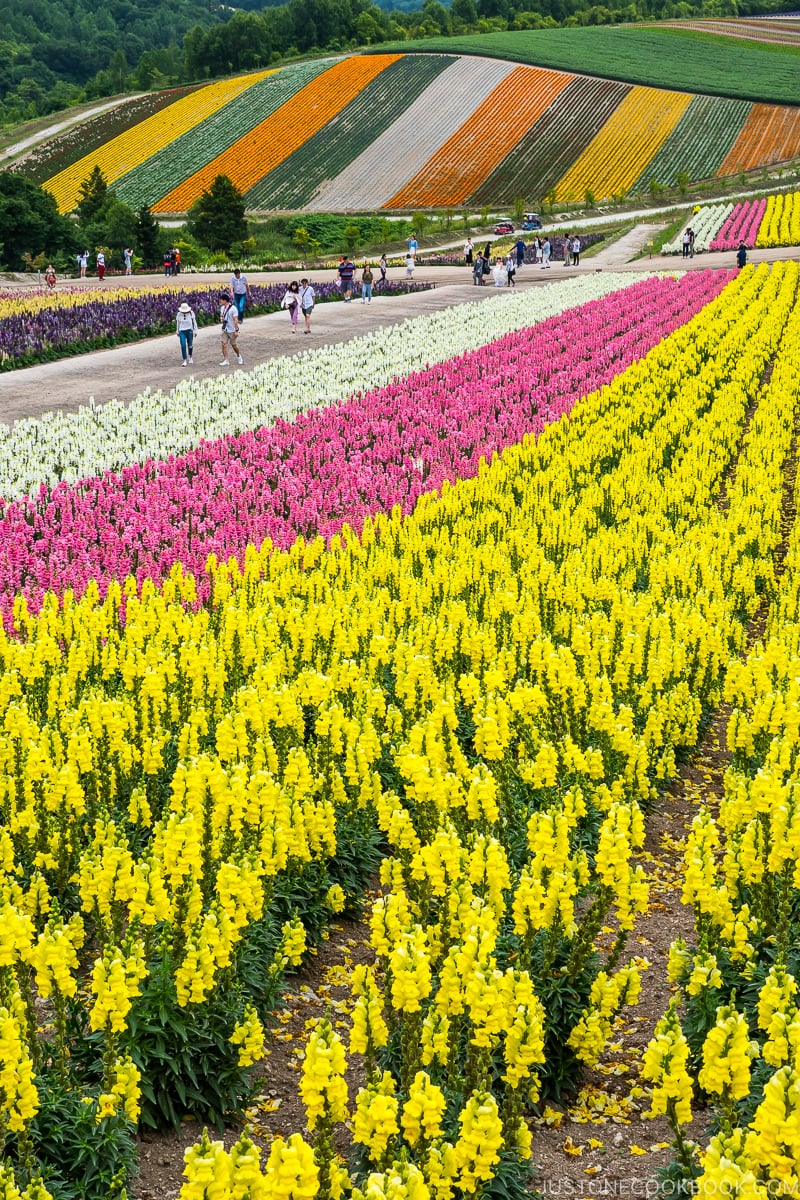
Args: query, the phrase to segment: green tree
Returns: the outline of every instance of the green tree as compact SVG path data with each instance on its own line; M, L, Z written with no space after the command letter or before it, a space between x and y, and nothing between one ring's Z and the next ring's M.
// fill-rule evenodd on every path
M158 264L159 254L160 226L151 212L149 207L145 205L137 212L134 240L136 248L145 265L152 266Z
M292 238L293 243L298 250L302 258L304 259L312 239L308 230L303 226L298 226L295 231Z
M0 174L0 261L5 268L13 270L21 269L24 254L54 256L58 251L71 248L74 236L72 222L60 215L53 195L18 174L3 170Z
M241 243L247 236L247 224L245 220L245 207L242 194L226 175L217 175L209 189L202 194L189 211L188 220L189 231L208 249L229 252L233 243Z
M584 206L588 209L594 209L596 206L596 198L592 188L587 186L584 193Z
M79 189L79 200L77 206L77 210L81 224L85 225L95 220L100 213L106 201L108 190L108 184L99 166L95 165L90 174L81 183Z
M356 223L351 223L344 226L342 230L342 235L346 251L351 254L355 252L362 239L360 227Z
M512 212L516 223L519 224L522 220L525 210L525 201L524 197L518 196L513 200L512 207Z
M473 26L477 21L478 16L476 6L473 0L452 0L451 8L451 12L454 18L467 26Z

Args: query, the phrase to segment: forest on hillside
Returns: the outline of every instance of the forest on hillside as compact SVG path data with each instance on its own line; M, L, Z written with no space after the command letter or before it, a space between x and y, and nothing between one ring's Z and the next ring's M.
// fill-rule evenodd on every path
M389 40L570 25L593 25L677 17L735 15L789 9L794 0L618 0L600 4L585 0L453 0L448 7L436 0L325 0L290 0L286 3L265 6L264 0L241 0L237 8L211 0L0 0L0 124L8 125L47 114L76 103L130 91L145 91L271 65L308 53L349 50Z

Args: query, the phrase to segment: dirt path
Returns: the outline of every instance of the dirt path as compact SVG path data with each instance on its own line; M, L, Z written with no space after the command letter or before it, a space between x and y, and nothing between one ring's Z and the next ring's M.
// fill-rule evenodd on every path
M663 228L663 224L640 224L608 246L586 260L586 265L598 269L620 269L630 264L634 258L646 248L648 241L652 240L657 232Z

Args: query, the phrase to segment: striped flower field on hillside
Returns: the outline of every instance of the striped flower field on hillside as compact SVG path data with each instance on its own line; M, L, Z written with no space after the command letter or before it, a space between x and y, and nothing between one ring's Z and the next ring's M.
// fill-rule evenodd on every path
M259 1087L288 1094L265 1058L285 976L337 912L367 910L371 951L347 975L345 1000L305 1029L297 1077L303 1109L263 1151L263 1130L245 1131L233 1147L207 1132L186 1152L182 1200L251 1194L288 1200L431 1200L531 1194L536 1112L592 1069L648 979L636 922L652 908L644 848L649 813L725 697L737 706L726 804L698 810L686 845L685 902L697 912L698 945L676 944L669 974L684 990L691 1055L673 1008L619 1086L684 1125L701 1090L720 1106L716 1134L673 1170L703 1175L710 1196L736 1171L766 1197L797 1175L782 1149L800 1109L789 1029L798 1017L788 955L797 944L800 878L793 862L796 716L795 553L777 579L785 483L797 413L800 268L793 264L645 280L486 341L451 316L460 354L331 406L161 462L122 462L119 471L4 505L5 610L0 639L0 909L6 965L0 1011L4 1051L2 1188L27 1200L63 1195L75 1165L48 1132L69 1111L96 1168L130 1188L130 1140L137 1128L181 1127L188 1111L209 1127L242 1108L258 1063ZM285 537L253 545L247 521L257 505L285 523ZM749 621L767 607L768 646L743 655ZM224 562L213 547L223 521L240 541ZM131 554L150 555L155 570L137 577ZM42 1029L27 1014L51 1009L57 1016ZM767 872L770 888L752 888L752 870ZM147 488L162 482L161 506L150 505ZM53 595L35 594L50 570ZM118 539L113 565L104 538Z
M696 179L768 165L800 155L800 117L794 108L628 84L493 58L443 53L373 54L303 63L196 88L190 95L149 102L149 115L135 125L122 114L135 110L123 105L116 120L122 131L103 142L90 124L88 145L78 157L55 140L49 173L47 145L31 156L31 173L54 193L63 212L75 209L81 182L97 164L126 201L162 213L184 213L219 173L232 178L254 211L303 207L318 211L367 210L510 203L518 196L542 197L554 188L559 199L582 200L587 187L600 199L646 191L651 180L672 187L681 171Z

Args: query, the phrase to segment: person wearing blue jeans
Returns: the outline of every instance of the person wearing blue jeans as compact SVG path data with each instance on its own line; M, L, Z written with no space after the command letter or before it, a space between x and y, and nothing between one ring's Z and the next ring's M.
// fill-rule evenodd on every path
M236 308L239 322L243 321L245 309L250 299L249 286L246 276L242 274L240 268L236 268L231 278L231 291Z
M178 308L176 320L176 330L180 343L183 363L184 367L193 363L193 343L194 337L198 330L196 315L188 303L184 301Z
M373 291L373 274L369 263L365 262L361 279L361 303L371 303Z

